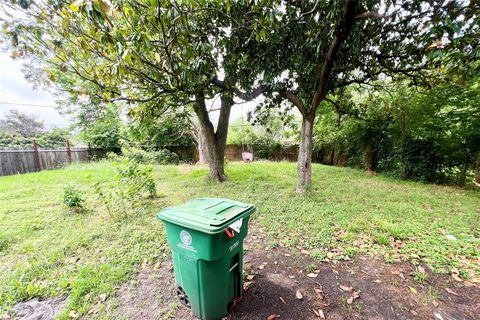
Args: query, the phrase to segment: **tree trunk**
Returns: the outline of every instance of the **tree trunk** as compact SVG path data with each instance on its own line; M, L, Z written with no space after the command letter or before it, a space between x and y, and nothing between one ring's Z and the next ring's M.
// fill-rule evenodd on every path
M480 184L480 152L479 150L477 157L475 172L475 182L478 184Z
M375 151L371 144L368 144L364 152L363 159L365 170L369 173L375 173L376 165L375 155Z
M202 147L209 165L210 177L217 182L224 182L227 178L224 169L224 156L226 145L230 112L233 102L233 98L225 94L221 96L221 101L222 103L218 122L217 131L215 132L213 125L210 120L205 102L205 98L203 94L196 95L196 101L194 104L194 110L198 118L204 143Z
M312 164L312 146L313 128L315 116L315 112L311 114L303 115L302 122L301 135L297 165L297 183L296 192L303 193L311 187L312 173L311 162Z
M207 164L208 162L208 157L207 150L204 149L207 147L207 144L205 136L199 123L198 118L193 121L193 130L195 139L197 144L197 148L199 155L198 163L201 164Z

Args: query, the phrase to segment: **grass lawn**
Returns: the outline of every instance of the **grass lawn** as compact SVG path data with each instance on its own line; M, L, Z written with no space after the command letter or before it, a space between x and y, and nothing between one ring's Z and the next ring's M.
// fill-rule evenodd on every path
M314 187L307 195L295 194L296 164L283 162L228 163L227 171L231 179L222 185L206 181L207 169L188 165L153 167L159 197L145 202L144 209L135 214L112 216L101 206L93 193L92 183L112 179L113 167L107 162L73 165L63 169L0 178L0 315L16 302L37 297L42 298L64 295L69 295L68 310L60 318L67 318L70 310L85 314L98 299L99 294L109 294L145 261L156 263L169 255L163 225L155 219L155 212L166 206L175 205L195 197L224 197L255 204L259 210L253 216L254 223L267 233L269 245L290 247L293 253L305 248L314 259L346 259L362 253L373 252L384 257L389 262L404 260L428 265L437 272L449 272L452 267L458 268L462 278L478 278L480 274L480 193L472 190L402 181L379 176L367 176L361 171L345 168L314 165ZM62 205L63 187L66 183L78 185L87 192L87 211L82 213L71 212Z

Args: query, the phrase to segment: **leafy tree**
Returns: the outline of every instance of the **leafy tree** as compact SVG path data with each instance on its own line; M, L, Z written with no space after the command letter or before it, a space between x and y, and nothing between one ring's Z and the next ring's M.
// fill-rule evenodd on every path
M79 138L95 147L110 151L119 151L121 147L120 142L121 132L123 125L118 111L114 106L110 106L102 116L91 123L83 123L79 137Z
M44 131L44 125L43 121L40 121L35 117L27 113L15 109L11 109L4 115L5 119L0 120L0 131L13 134L17 134L23 137L32 137Z
M247 65L241 49L249 42L256 41L251 29L243 26L251 26L256 20L255 10L269 1L246 2L146 1L121 1L112 5L102 0L84 1L80 0L68 5L64 2L50 1L39 3L27 1L13 1L5 6L22 12L26 19L10 20L5 35L11 40L14 47L13 56L30 56L44 63L45 82L53 82L61 90L90 101L97 106L96 99L105 102L125 102L128 107L155 110L160 114L167 109L176 109L191 105L198 118L206 147L211 177L219 181L225 180L224 155L230 111L236 97L246 100L253 99L268 88L264 86L253 87L253 79L242 76L251 65ZM205 100L219 94L221 102L219 123L215 127L208 115Z
M389 75L394 78L408 76L415 83L421 83L425 76L422 72L436 58L447 53L453 62L462 57L467 60L479 55L478 3L462 1L436 2L426 1L346 1L278 1L275 9L265 8L259 34L259 43L251 47L248 56L261 69L252 71L264 75L263 80L272 87L277 94L271 95L266 107L277 107L280 100L289 100L301 113L303 118L298 165L297 191L304 191L311 183L311 168L313 127L320 105L339 90L355 83L366 84Z

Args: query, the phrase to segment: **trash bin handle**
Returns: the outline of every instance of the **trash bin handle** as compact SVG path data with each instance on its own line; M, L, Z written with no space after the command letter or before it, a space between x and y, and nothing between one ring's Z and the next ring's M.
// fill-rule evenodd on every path
M229 238L233 238L235 234L234 235L234 230L233 230L230 228L225 228L225 232Z

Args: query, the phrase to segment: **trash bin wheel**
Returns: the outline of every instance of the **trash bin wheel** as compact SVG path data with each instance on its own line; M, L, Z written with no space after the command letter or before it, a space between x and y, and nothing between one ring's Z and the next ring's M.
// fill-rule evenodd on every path
M177 296L181 303L189 308L191 307L188 296L187 295L184 291L183 288L177 285L176 290L176 292Z

